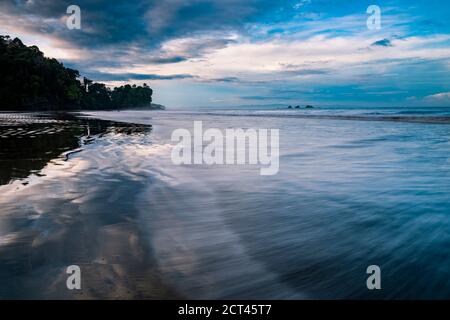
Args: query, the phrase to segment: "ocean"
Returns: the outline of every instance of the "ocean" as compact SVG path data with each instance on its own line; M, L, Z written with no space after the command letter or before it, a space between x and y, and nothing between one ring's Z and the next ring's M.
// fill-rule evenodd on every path
M422 108L378 108L250 109L246 108L163 111L121 111L87 112L72 118L56 118L52 115L0 114L0 173L0 298L55 298L74 299L107 298L278 299L450 299L450 108ZM262 177L258 165L175 165L171 160L172 134L175 129L192 130L195 121L202 121L204 128L279 129L280 158L278 174ZM82 271L82 290L67 291L65 270L68 265L79 265ZM378 265L381 271L381 290L368 290L366 283L369 265Z

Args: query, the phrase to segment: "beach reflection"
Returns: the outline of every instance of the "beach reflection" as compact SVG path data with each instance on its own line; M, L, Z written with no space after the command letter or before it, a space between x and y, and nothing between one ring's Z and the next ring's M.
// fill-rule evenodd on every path
M0 185L8 184L14 180L27 178L31 174L40 175L40 172L50 160L61 157L66 160L72 151L82 151L77 149L106 134L143 134L151 131L151 125L137 125L101 120L78 117L68 114L0 114Z
M67 299L117 298L128 299L175 298L179 296L162 284L156 274L156 264L149 253L148 244L137 222L138 211L132 209L137 201L137 190L142 189L145 179L140 162L146 157L165 148L148 146L152 125L135 125L116 122L71 117L66 115L52 118L33 116L10 118L2 128L3 139L2 158L10 165L1 167L5 184L0 187L0 284L0 298L44 298ZM69 291L66 287L66 267L74 264L80 266L82 273L82 290ZM18 139L11 128L24 133ZM68 153L81 148L82 152L73 155Z
M129 111L94 114L113 122L80 120L74 146L57 151L38 173L32 173L26 178L13 178L0 189L0 298L128 299L177 298L285 298L343 299L348 298L449 298L449 291L449 211L450 163L448 159L449 125L434 124L288 118L282 117L249 117ZM228 128L282 128L280 139L280 173L269 177L260 176L257 168L242 166L176 166L171 161L171 132L177 128L188 128L198 119L204 121L205 127ZM67 291L65 268L73 263L82 269L82 291ZM382 271L382 290L375 292L366 289L367 265L378 264ZM141 131L138 126L118 123L113 120L148 125Z

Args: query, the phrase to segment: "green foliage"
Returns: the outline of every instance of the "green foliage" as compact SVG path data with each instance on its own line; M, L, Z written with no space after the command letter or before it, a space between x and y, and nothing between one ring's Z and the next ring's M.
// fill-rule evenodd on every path
M152 95L153 91L144 82L143 87L133 85L133 86L128 85L117 87L111 92L112 106L116 108L139 107L143 107L151 103L152 99Z
M0 110L86 110L115 109L151 106L153 90L145 84L143 86L125 85L111 90L102 83L96 83L84 77L83 82L79 81L80 76L78 71L66 67L55 59L46 58L37 46L26 47L18 38L12 39L8 36L0 36Z

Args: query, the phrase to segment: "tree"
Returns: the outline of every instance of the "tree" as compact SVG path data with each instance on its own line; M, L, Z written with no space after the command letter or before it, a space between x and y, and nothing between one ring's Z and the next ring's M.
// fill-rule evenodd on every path
M45 57L37 46L26 47L18 38L11 39L8 35L0 36L0 110L63 110L86 109L110 109L151 106L153 90L145 84L143 86L129 85L122 86L111 90L102 83L97 83L84 77L82 83L79 81L80 75L78 71L66 67L55 59Z

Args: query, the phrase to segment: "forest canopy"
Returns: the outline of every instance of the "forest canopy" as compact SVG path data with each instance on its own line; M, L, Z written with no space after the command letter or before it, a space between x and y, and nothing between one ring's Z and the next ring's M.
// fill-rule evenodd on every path
M81 79L78 71L66 67L55 59L45 57L37 46L25 46L19 38L12 39L8 36L0 36L0 110L97 110L118 109L142 107L151 107L153 90L144 83L143 86L125 85L111 89L102 83L98 83L86 78Z

